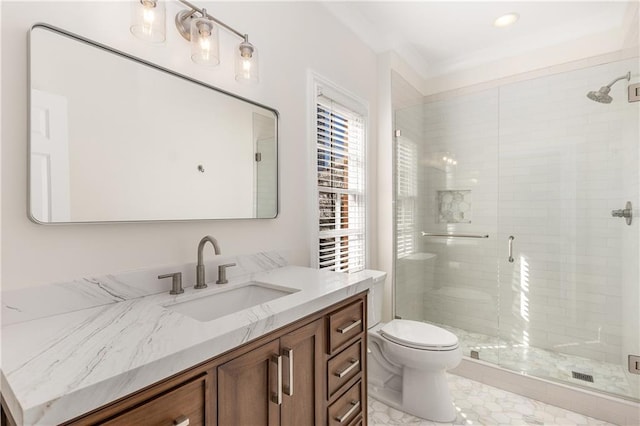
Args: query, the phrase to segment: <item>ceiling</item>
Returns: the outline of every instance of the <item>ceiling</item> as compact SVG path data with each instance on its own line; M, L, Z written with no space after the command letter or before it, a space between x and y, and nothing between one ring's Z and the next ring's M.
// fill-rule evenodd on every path
M638 0L624 1L467 1L326 1L324 6L346 25L377 53L393 50L424 78L470 68L533 51L563 44L571 47L581 40L586 45L581 48L588 52L589 36L616 38L613 42L620 50L629 20L628 15L637 12ZM513 11L520 15L520 20L508 28L497 28L492 25L496 17Z

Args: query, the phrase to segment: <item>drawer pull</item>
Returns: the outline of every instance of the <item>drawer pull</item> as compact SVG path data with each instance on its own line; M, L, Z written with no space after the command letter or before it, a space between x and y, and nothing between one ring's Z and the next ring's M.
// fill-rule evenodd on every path
M339 333L344 334L345 334L362 324L362 319L357 319L359 320L355 320L349 325L340 327L337 329Z
M282 405L282 356L271 355L271 362L276 365L277 369L277 375L276 392L272 394L271 398L272 402L278 405Z
M174 426L189 426L189 418L183 415L174 420L173 423Z
M352 407L343 415L334 419L341 423L342 423L350 417L353 413L357 411L360 405L360 401L352 401L351 403Z
M288 360L289 369L288 370L288 385L284 385L284 393L288 396L293 396L294 380L293 376L294 374L294 370L293 349L286 348L283 350L283 354Z
M359 366L360 362L358 359L352 358L350 361L350 365L343 369L343 370L335 372L334 374L336 377L341 378L345 376L354 369L358 366Z

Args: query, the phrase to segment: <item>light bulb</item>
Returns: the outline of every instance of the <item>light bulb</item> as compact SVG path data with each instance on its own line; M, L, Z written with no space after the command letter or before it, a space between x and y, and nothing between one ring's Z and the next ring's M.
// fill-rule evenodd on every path
M155 13L154 9L149 7L145 7L143 13L143 20L145 24L152 25L155 19Z
M200 52L202 59L206 61L209 60L211 44L208 38L201 38L200 41Z

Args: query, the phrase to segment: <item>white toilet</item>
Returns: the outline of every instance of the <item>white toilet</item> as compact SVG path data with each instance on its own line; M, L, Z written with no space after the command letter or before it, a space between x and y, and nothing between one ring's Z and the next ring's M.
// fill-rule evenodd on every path
M454 368L461 362L462 354L458 344L458 338L447 330L425 323L407 320L393 320L388 323L380 323L384 278L375 283L369 296L368 365L368 386L369 396L401 411L436 422L450 422L456 419L456 415L446 377L446 370Z

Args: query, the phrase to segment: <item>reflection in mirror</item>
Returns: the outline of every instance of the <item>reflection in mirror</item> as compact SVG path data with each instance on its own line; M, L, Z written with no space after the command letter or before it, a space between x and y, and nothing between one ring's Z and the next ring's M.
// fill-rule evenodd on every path
M212 87L46 25L38 24L32 28L30 36L30 83L29 216L38 223L65 223L246 218L272 218L277 215L278 197L277 166L277 111L218 90Z

